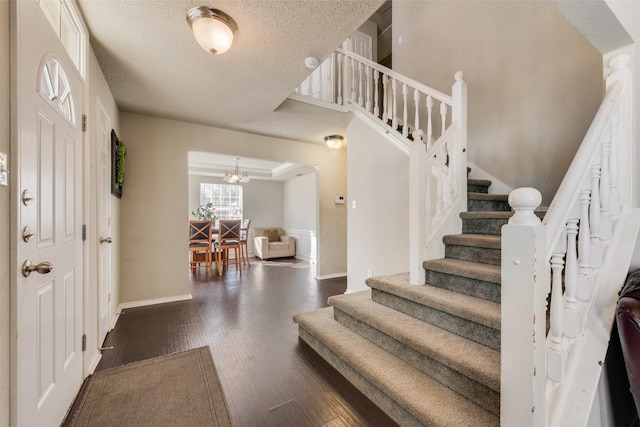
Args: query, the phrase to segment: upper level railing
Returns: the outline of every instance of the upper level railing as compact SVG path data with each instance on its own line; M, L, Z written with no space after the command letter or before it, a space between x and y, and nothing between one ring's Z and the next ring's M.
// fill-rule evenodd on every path
M423 261L434 253L443 252L441 237L445 231L454 232L448 225L459 220L459 213L466 209L466 173L467 169L466 150L467 94L462 72L456 73L451 95L445 94L363 57L343 49L336 49L295 91L291 98L314 103L345 107L378 129L399 149L410 156L409 218L410 222L410 281L416 284L424 283Z
M532 212L541 202L541 195L532 188L518 189L511 193L509 201L516 213L502 231L502 346L501 425L544 426L586 425L608 345L618 292L624 281L638 233L638 213L631 209L632 197L631 180L631 121L632 117L630 55L620 54L609 60L610 74L606 80L606 95L542 222ZM547 296L551 296L547 322Z

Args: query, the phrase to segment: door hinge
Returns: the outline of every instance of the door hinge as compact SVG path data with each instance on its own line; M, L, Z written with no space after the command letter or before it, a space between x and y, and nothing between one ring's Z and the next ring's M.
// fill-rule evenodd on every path
M86 334L83 334L82 339L82 351L86 351L87 339L87 338Z
M87 116L88 115L84 114L82 116L82 132L87 131Z
M87 228L86 224L83 224L82 227L82 240L83 242L86 241L87 237Z

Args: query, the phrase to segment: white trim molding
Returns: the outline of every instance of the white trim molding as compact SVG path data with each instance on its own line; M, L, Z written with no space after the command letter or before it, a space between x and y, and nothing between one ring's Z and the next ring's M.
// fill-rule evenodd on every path
M127 302L119 304L118 313L121 313L125 309L133 308L152 305L181 301L189 300L193 299L191 294L186 294L184 295L179 295L175 296L144 300L135 301Z

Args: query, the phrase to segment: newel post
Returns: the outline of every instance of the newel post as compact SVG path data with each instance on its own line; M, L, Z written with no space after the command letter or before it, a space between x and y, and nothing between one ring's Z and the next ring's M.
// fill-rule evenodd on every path
M502 242L501 311L502 315L501 338L501 426L546 426L545 384L546 378L546 365L545 348L546 332L545 328L546 296L550 289L549 265L546 259L546 229L534 212L542 200L541 194L534 188L519 188L509 194L509 203L516 213L502 229Z
M459 170L454 172L454 176L455 194L461 195L462 203L461 211L467 211L467 200L466 196L467 190L467 85L464 79L464 74L461 70L455 73L455 82L452 88L452 111L451 118L453 123L457 123L458 128L455 149L457 151L459 162L458 161Z
M413 132L414 141L410 148L409 171L409 226L410 234L409 238L410 284L425 284L426 278L423 263L426 259L426 199L427 183L426 148L423 139L424 132L418 129Z

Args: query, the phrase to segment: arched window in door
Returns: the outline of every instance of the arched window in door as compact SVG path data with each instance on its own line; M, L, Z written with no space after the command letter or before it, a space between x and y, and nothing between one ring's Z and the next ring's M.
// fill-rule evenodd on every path
M54 59L48 59L41 68L39 78L38 92L41 96L49 101L55 108L59 110L62 116L66 118L73 124L75 124L74 104L68 79L62 65Z

